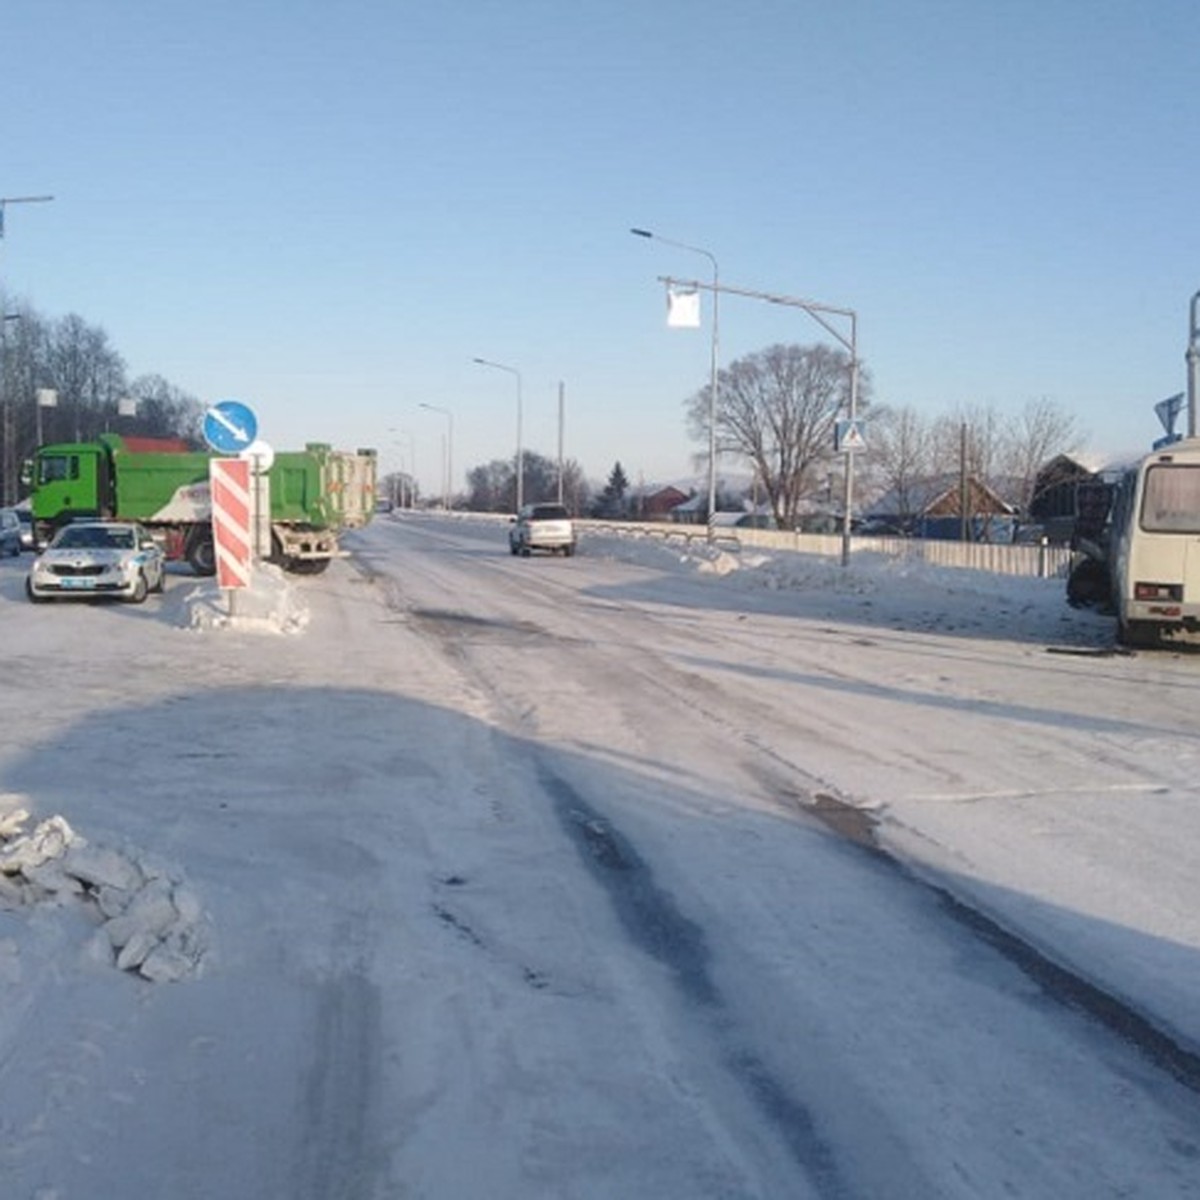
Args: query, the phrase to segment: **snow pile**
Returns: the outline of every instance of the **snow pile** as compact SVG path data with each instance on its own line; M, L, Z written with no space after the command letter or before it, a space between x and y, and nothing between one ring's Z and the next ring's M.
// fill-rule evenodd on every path
M210 933L197 897L182 879L113 849L88 843L60 816L49 817L27 832L28 812L19 808L0 818L0 910L49 905L79 905L100 925L88 948L92 956L155 982L177 981L198 975L208 952Z
M298 633L307 627L310 614L307 606L279 567L260 562L253 569L250 587L226 593L211 579L194 587L184 600L187 623L193 629L226 629L270 633Z
M910 590L916 603L926 602L931 587L944 595L991 599L1001 591L1014 596L1043 596L1048 584L1061 593L1061 581L1024 576L999 576L987 571L930 564L922 560L858 550L847 566L839 558L788 550L770 551L754 548L710 545L697 540L682 551L675 544L647 537L634 544L609 538L605 550L613 557L647 566L671 564L698 575L721 578L728 585L747 590L758 588L773 591L819 591L838 594L896 596L898 588ZM600 539L589 539L589 548Z
M724 550L717 549L705 556L696 556L696 569L702 574L713 574L719 576L725 576L739 569L741 564L734 555ZM687 561L687 556L681 561Z

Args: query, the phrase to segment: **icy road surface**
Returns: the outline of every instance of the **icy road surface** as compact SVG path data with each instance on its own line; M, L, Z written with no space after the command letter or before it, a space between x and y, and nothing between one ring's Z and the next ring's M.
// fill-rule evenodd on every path
M1200 879L1196 806L1198 654L1111 655L1111 622L1065 607L1060 585L857 560L850 568L783 555L718 558L593 536L574 558L510 558L503 524L404 517L376 521L325 576L289 581L274 619L221 627L212 585L180 573L146 606L26 604L21 562L0 562L0 810L63 817L86 842L171 874L201 900L213 943L197 977L155 984L116 968L97 942L97 915L77 896L0 910L0 1188L6 1200L163 1196L231 1200L630 1198L1070 1198L1200 1196Z

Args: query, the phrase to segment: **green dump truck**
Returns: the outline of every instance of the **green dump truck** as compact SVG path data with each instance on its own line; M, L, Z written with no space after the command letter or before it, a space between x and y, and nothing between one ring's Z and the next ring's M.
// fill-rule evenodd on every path
M95 442L51 444L39 448L22 473L30 494L38 544L44 543L64 524L81 517L139 521L161 541L169 559L186 560L198 574L212 574L215 569L209 488L209 463L214 454L189 450L184 443L172 439L128 438L106 433ZM338 451L323 443L309 443L303 451L275 453L260 490L269 496L269 554L263 545L263 556L296 573L319 573L339 554L338 533L365 525L375 511L376 457L374 450Z

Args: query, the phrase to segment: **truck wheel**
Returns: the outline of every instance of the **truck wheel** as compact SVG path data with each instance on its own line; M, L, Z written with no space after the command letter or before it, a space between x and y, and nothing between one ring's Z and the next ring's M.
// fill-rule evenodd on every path
M216 573L215 550L211 538L202 537L194 540L188 548L186 556L189 564L197 575L210 576Z
M330 559L301 559L297 558L285 561L283 569L290 573L300 575L317 575L322 573L329 567Z

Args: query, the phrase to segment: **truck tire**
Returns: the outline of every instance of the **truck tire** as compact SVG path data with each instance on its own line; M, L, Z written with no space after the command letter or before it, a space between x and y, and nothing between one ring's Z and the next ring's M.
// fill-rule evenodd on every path
M186 552L187 561L197 575L208 576L214 575L216 571L215 550L211 536L199 536L192 540Z
M330 559L291 559L285 561L283 569L290 573L300 575L317 575L326 571L330 563Z

